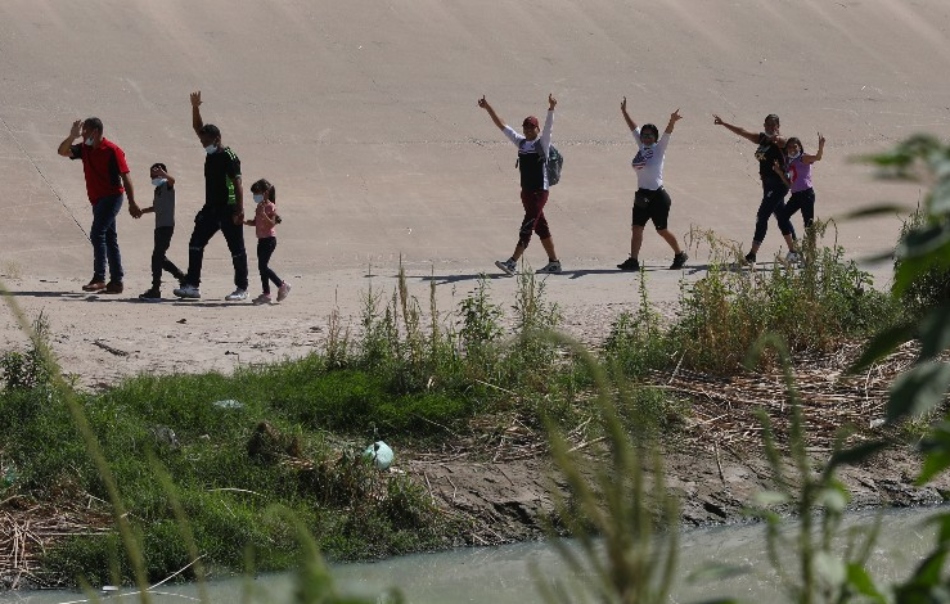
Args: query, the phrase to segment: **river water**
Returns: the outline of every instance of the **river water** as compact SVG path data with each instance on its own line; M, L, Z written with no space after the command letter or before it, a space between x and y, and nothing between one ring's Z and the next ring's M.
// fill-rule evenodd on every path
M536 587L539 574L546 581L560 580L577 586L584 579L570 574L554 549L546 543L528 543L492 548L475 548L400 557L380 562L336 565L331 569L339 587L348 594L375 596L390 587L399 587L410 604L453 604L457 603L534 604L543 602ZM671 601L675 603L705 600L719 596L732 596L748 602L781 602L775 574L767 562L763 524L685 530L682 534L677 576L683 577L675 587ZM870 574L884 584L901 581L908 576L916 562L933 546L936 531L925 522L939 513L947 513L947 507L884 511L880 535L869 566ZM248 579L221 580L206 584L211 602L290 602L293 586L291 575L280 574ZM74 592L11 592L0 595L0 603L58 604L84 601L85 596ZM179 604L199 597L196 585L161 586L152 597L153 602ZM685 579L711 563L725 564L749 569L744 574L726 579L699 581ZM876 512L856 512L848 518L847 525L858 530L873 524ZM135 602L139 599L131 592L103 599L107 602Z

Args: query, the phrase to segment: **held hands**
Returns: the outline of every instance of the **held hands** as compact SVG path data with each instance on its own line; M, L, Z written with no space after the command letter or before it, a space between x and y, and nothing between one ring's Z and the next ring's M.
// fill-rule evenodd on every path
M138 205L134 202L129 202L129 213L133 218L138 219L143 215L143 212Z
M192 107L195 108L199 107L202 103L201 96L201 91L195 91L190 94L190 99Z
M773 163L773 171L777 174L781 175L785 175L786 173L784 168L780 163L778 160L774 160Z
M235 225L240 226L244 223L244 218L245 218L243 210L241 210L233 215L232 220Z
M553 94L549 93L548 102L549 100L549 111L553 111L554 110L557 103L557 101L553 96Z

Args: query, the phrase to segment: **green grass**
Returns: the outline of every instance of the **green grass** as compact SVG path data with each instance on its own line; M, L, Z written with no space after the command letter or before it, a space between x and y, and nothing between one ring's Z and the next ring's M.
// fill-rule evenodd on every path
M91 495L129 512L126 517L141 549L144 576L158 580L189 564L199 551L206 566L237 571L245 567L249 550L257 570L286 569L296 561L296 536L282 508L311 535L322 551L337 559L362 558L440 547L455 531L420 487L401 475L380 475L360 458L361 450L378 438L408 446L436 446L467 431L471 417L513 414L539 430L550 424L573 427L591 417L595 375L566 340L550 335L559 327L560 311L544 297L544 283L522 274L513 306L513 331L505 330L502 307L491 300L488 281L481 280L450 314L438 311L432 290L426 319L402 276L390 299L369 291L364 302L361 339L336 328L324 353L273 365L243 367L228 377L220 374L141 376L127 379L102 394L82 393L53 378L58 374L42 360L44 329L37 329L33 350L7 353L0 364L0 453L18 468L17 492L40 498ZM682 366L722 372L736 371L750 345L767 332L779 332L798 351L824 350L842 337L860 336L894 314L853 263L843 262L841 249L818 248L813 242L806 270L748 274L714 269L695 285L683 288L680 317L665 324L649 304L645 286L638 306L619 316L598 358L624 395L616 417L627 432L647 439L676 432L690 408L661 389L628 386L649 379L652 370ZM131 582L137 563L126 553L129 538L113 534L73 539L47 553L46 565L69 579ZM76 428L76 409L86 418L88 434ZM94 461L91 449L98 448L109 470Z

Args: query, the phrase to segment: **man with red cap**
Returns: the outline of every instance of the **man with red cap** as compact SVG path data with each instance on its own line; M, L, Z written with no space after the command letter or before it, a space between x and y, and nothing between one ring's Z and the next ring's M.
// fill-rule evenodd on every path
M546 164L548 160L556 99L549 94L549 107L543 129L540 126L538 118L529 115L523 122L523 135L519 134L501 120L484 96L478 100L478 106L486 110L494 123L518 149L518 166L520 171L521 191L521 199L525 213L519 232L519 237L513 253L507 261L496 261L496 266L508 275L515 275L518 261L529 244L532 233L536 232L548 256L548 264L536 272L554 274L562 272L561 265L555 252L553 240L543 210L548 199L549 183Z

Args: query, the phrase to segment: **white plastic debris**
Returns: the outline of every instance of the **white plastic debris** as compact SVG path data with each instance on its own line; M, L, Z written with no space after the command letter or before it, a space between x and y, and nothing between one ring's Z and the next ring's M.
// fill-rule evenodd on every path
M383 441L377 441L369 446L364 452L364 458L372 459L376 468L380 470L387 470L392 463L394 456L392 449Z

